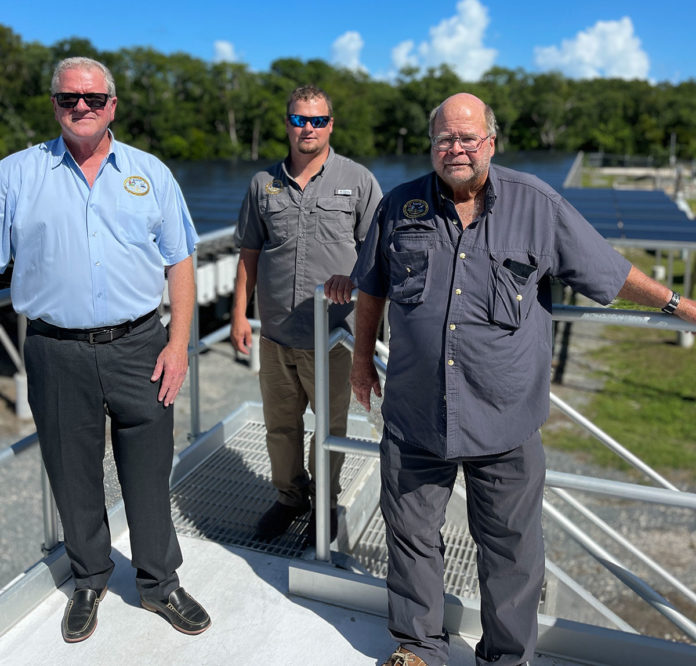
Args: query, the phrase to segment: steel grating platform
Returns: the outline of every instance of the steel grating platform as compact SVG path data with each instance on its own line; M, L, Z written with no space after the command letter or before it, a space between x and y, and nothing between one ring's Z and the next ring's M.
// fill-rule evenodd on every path
M173 488L171 493L173 522L179 534L292 558L302 557L308 544L306 537L310 513L297 518L285 534L270 541L255 539L255 527L262 514L275 501L276 494L271 482L271 472L265 441L266 432L264 424L257 420L246 420L227 437L225 442ZM360 568L379 578L386 578L387 564L384 521L377 507L378 485L360 490L375 494L358 509L351 484L371 460L360 455L347 455L342 470L339 504L345 512L347 529L357 533L345 540L339 533L338 547L348 554ZM445 565L445 592L472 599L478 596L478 583L476 567L476 549L464 521L447 520L442 531L446 546ZM352 508L358 515L366 505L370 513L362 528L350 517ZM305 431L305 450L308 451L312 430Z
M442 535L446 546L445 557L445 592L461 597L478 598L479 593L476 563L476 547L469 533L468 528L446 522L442 530ZM385 539L385 525L380 511L376 511L355 547L350 551L353 558L372 575L381 578L386 578L387 570L387 553Z
M247 421L228 438L225 443L178 483L171 491L172 517L177 532L184 535L292 558L301 556L306 546L306 534L310 516L309 512L295 520L285 534L270 541L257 540L254 535L257 522L276 499L276 492L271 482L271 471L265 441L266 430L264 424L256 421ZM346 489L365 463L365 457L347 455L341 472L341 487ZM305 434L305 451L309 451L309 443L313 432L308 430ZM339 495L339 505L344 494Z

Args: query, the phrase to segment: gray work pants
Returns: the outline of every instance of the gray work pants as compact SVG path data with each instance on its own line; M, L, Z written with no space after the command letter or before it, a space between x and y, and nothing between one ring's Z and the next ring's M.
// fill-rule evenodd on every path
M264 420L267 432L267 445L272 471L272 482L278 492L279 502L291 506L299 506L306 502L309 495L314 495L314 459L315 437L311 437L309 456L309 468L312 479L308 476L304 462L304 425L303 416L308 404L314 412L315 402L314 350L288 348L262 337L260 347L260 385L263 401ZM329 433L335 436L345 436L347 427L347 415L350 402L350 384L351 354L344 346L338 345L329 353L329 406L330 414ZM332 508L336 506L337 497L340 491L339 478L345 454L337 452L330 452L330 495Z
M443 585L445 545L440 532L460 462L465 474L469 527L476 546L481 602L482 637L476 649L477 666L494 662L499 666L509 666L523 663L532 657L537 640L537 613L544 576L544 549L541 522L541 510L545 473L545 456L538 432L523 445L503 454L458 460L443 460L419 447L398 440L385 428L381 446L381 467L382 487L380 505L385 520L389 562L387 580L389 607L389 629L394 639L418 655L430 666L442 666L448 659L448 636L444 626L444 589Z
M111 538L105 505L103 466L106 412L110 414L113 451L129 527L133 566L137 569L136 584L142 597L164 599L179 585L176 570L183 560L171 518L169 484L173 453L173 406L166 408L156 400L160 384L150 381L157 357L166 343L167 335L158 318L153 317L131 332L112 342L101 344L49 338L29 328L24 350L28 379L28 397L36 425L43 459L63 525L65 545L77 588L101 589L106 585L114 566L110 557Z

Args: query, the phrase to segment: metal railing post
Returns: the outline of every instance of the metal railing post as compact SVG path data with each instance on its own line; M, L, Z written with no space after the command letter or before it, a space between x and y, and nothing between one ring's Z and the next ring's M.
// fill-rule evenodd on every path
M328 303L325 298L323 285L319 285L315 290L314 298L315 334L314 348L315 354L315 468L314 472L316 491L315 503L316 525L316 560L330 562L329 520L330 510L330 476L329 451L326 447L326 441L329 435L329 330Z
M200 334L199 331L199 308L196 288L196 295L191 324L191 329L189 347L189 376L190 398L190 428L189 439L194 440L199 436L201 431L200 418L200 394L199 343ZM195 276L197 273L197 252L194 252L193 258L194 272Z

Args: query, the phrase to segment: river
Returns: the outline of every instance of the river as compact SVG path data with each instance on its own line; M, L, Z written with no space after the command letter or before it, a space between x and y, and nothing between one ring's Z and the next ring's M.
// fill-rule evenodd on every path
M189 162L168 162L181 187L200 235L235 223L242 200L251 178L255 172L265 167L269 163L262 161L252 162L236 160L223 161ZM498 154L493 158L495 163L535 174L556 189L560 189L574 158L574 154L539 152L517 152ZM429 155L402 156L355 158L373 172L385 193L402 183L415 178L431 170Z

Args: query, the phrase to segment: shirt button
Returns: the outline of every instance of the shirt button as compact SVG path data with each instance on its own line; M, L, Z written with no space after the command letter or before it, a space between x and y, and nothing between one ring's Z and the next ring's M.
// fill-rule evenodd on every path
M455 294L457 295L461 295L462 292L461 289L457 288L459 289L455 289Z
M411 271L411 267L406 267L407 274L408 273L412 272Z
M455 226L456 225L458 224L458 220L452 220L452 222Z
M458 256L462 259L465 259L466 258L466 254L463 252Z
M518 301L522 301L523 300L523 296L521 294L517 294L516 298Z
M99 261L95 262L95 264L96 266L100 266L101 265L100 261Z
M448 365L450 366L454 365L454 360L450 359L448 361Z
M456 325L452 324L449 325L450 330L454 330L456 329Z

